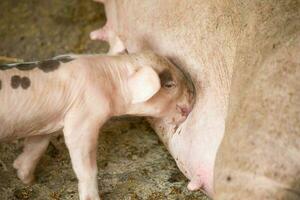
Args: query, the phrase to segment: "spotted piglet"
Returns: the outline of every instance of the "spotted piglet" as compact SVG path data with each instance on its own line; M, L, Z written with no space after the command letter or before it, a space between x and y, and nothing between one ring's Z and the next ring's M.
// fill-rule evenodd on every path
M47 148L52 133L62 129L66 144L70 154L73 168L78 179L80 200L98 200L96 154L96 148L99 129L110 117L123 115L125 114L143 116L151 116L157 118L163 118L170 123L178 124L185 120L192 107L193 101L193 86L184 73L166 59L151 52L143 52L136 54L127 54L114 56L102 55L74 55L60 56L47 60L41 61L9 64L0 66L0 140L25 138L23 152L14 162L13 166L17 169L18 177L27 184L33 181L35 168L40 158Z

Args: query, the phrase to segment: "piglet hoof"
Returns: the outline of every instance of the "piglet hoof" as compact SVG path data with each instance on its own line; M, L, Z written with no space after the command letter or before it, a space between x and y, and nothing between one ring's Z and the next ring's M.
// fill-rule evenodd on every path
M92 31L90 34L90 38L91 40L95 40L99 39L99 30L94 30L96 31Z
M94 188L90 187L92 188L86 189L80 188L79 190L80 200L101 200L101 198L99 196L98 191Z
M22 162L20 158L18 158L14 161L13 166L17 171L17 175L20 180L25 184L28 185L32 184L34 181L34 176L30 169L22 164Z
M101 40L108 41L109 34L107 30L107 26L103 26L105 27L92 31L90 34L90 39L93 40Z
M88 195L90 196L80 197L80 200L101 200L101 199L98 195L92 196Z
M18 178L26 185L31 185L34 181L34 175L31 173L27 171L23 170L20 170L20 168L17 172Z
M88 197L83 199L84 200L102 200L98 197L92 198L93 197Z

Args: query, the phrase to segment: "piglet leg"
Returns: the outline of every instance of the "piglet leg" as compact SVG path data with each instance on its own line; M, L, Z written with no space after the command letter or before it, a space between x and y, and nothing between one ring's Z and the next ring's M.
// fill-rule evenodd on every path
M98 192L97 179L97 170L96 159L97 143L99 128L102 123L97 120L86 117L78 117L79 114L74 114L67 118L65 124L64 131L65 141L69 151L71 159L73 169L77 177L78 181L79 192L80 200L100 200Z
M117 36L116 36L108 43L110 44L110 48L108 54L113 55L115 55L121 53L125 51L125 47L123 43L119 37Z
M22 154L19 155L15 161L14 160L13 167L18 170L17 171L18 176L23 183L28 184L32 183L34 179L34 172L38 162L43 154L46 150L49 144L50 140L50 136L48 135L41 135L39 136L35 136L29 137L24 140L24 148Z
M108 54L113 55L123 52L125 49L125 47L122 41L121 40L113 30L112 27L109 22L105 25L105 26L90 33L90 38L93 40L103 40L108 42L110 46L110 48Z
M111 29L111 25L110 27L109 23L106 23L103 27L93 31L90 34L90 39L95 40L103 40L109 42L109 38L113 36L113 31Z

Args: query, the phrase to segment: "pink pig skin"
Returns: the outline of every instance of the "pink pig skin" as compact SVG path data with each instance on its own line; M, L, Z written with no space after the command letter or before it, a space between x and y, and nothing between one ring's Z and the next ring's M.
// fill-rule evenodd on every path
M294 0L265 2L245 0L223 1L215 0L207 1L191 0L187 1L179 0L150 0L146 1L132 0L103 0L108 20L107 25L111 38L106 40L111 44L111 53L117 53L123 51L125 47L129 52L137 52L144 49L151 49L160 54L170 58L179 66L185 69L190 74L195 85L197 94L195 106L188 118L177 130L163 120L156 120L152 121L153 126L171 153L180 169L190 181L187 188L194 190L202 188L211 196L220 199L299 199L299 165L300 145L299 136L300 124L299 113L300 105L292 101L285 111L286 101L276 95L281 94L285 97L293 96L292 100L299 99L300 88L293 80L299 80L299 60L299 2ZM286 72L293 71L291 77L288 75L275 79L276 69L281 69ZM260 116L263 112L264 119L274 119L263 123L252 123L256 116ZM285 152L284 156L276 156L273 150L276 146ZM277 132L284 134L279 137L269 129L276 123ZM95 40L97 33L105 32L105 28L92 33ZM279 83L285 85L273 90L274 83ZM262 96L261 91L271 94L267 97ZM283 143L290 147L290 151L285 150ZM261 94L260 98L254 98L253 94ZM251 156L252 152L256 152L255 160ZM270 112L274 107L279 113ZM286 63L286 71L280 62ZM264 98L269 99L268 103L264 102ZM291 126L284 126L289 122Z

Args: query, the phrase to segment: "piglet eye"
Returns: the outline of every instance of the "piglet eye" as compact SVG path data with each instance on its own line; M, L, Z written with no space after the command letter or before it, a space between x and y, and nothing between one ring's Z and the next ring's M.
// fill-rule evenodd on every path
M175 87L176 85L174 81L170 81L166 82L163 86L165 88L170 89Z

